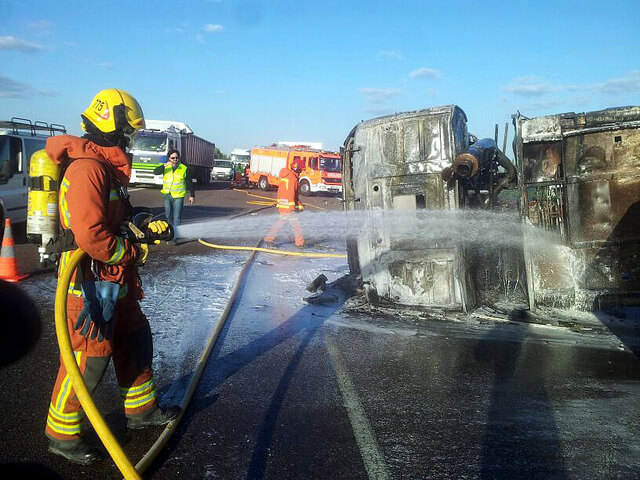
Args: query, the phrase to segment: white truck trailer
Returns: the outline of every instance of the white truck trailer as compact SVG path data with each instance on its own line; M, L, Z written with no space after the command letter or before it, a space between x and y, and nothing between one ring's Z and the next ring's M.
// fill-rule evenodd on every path
M162 185L163 179L161 175L154 175L153 170L158 166L167 162L167 154L170 149L175 148L180 152L182 162L190 167L194 179L201 185L209 183L211 171L214 165L215 151L215 144L195 135L189 126L183 122L160 120L147 120L145 129L139 131L131 148L133 159L131 184L141 184Z

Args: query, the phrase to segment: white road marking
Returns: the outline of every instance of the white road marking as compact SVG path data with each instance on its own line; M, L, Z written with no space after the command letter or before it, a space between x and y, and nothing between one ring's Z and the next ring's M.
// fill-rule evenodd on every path
M361 403L354 385L350 378L342 356L335 341L325 329L324 335L327 348L333 368L337 378L344 405L347 411L354 433L369 479L376 480L388 480L390 476L375 435Z

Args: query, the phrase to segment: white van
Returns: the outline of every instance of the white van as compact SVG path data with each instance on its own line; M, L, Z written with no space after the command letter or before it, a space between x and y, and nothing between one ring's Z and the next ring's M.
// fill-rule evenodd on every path
M27 218L27 200L29 160L34 152L44 148L47 138L58 133L66 133L65 127L57 124L48 124L37 121L33 123L29 120L15 117L8 121L0 121L0 231L4 228L5 217L9 217L13 223L25 222Z
M211 179L214 180L222 179L225 180L233 180L234 176L234 165L232 161L223 159L214 159L214 166L211 172Z

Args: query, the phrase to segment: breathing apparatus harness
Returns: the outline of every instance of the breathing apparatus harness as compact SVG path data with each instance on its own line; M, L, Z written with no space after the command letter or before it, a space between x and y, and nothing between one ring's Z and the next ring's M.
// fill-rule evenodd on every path
M45 151L35 152L29 176L28 221L27 231L29 239L39 244L40 262L42 266L58 264L63 253L78 249L72 229L61 227L57 208L62 180L67 165L80 158L70 159L61 169L49 158ZM101 277L97 261L90 258L90 266L81 263L77 271L75 283L82 286L83 307L74 326L82 335L100 342L111 337L114 325L115 310L118 299L126 294L126 290L121 292L120 283L105 280ZM119 236L137 244L155 243L161 240L169 240L173 238L173 229L169 224L163 232L152 231L148 228L152 218L152 212L147 208L132 208L126 188L113 174L108 166L102 165L108 179L104 201L104 205L109 205L112 186L114 186L118 196L125 204L125 220L121 225ZM145 259L149 249L140 245L140 255ZM87 267L93 273L92 278L86 278ZM46 209L41 208L46 202Z
M90 157L82 157L71 159L61 167L52 161L43 149L33 154L29 172L28 185L28 203L27 236L30 241L39 245L40 263L43 268L57 265L63 253L78 249L72 230L63 228L60 223L58 210L61 184L67 167L72 161L84 158L94 159ZM153 216L149 208L143 207L132 207L127 189L113 174L110 167L102 165L109 179L108 185L115 185L118 197L125 203L126 215L118 235L135 243L156 243L160 240L172 240L174 233L171 225L166 231L158 233L147 230ZM109 205L110 188L107 188L105 194L105 205Z

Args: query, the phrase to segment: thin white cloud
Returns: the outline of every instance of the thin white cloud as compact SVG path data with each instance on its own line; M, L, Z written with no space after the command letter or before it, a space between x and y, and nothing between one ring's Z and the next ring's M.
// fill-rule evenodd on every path
M520 96L525 97L539 97L551 93L556 89L549 84L529 84L511 85L503 87L504 91Z
M398 88L359 88L359 92L362 93L369 102L378 104L386 101L400 94L402 90Z
M601 84L593 85L593 89L597 92L614 95L640 92L640 71L637 70L626 73L623 77L612 79Z
M36 96L55 96L58 94L52 90L44 89L37 89L28 84L16 81L8 77L0 75L0 98L30 98Z
M223 31L224 27L222 25L214 24L208 24L203 27L203 28L205 32L210 33L218 33L222 31Z
M611 79L601 83L580 85L576 84L555 84L533 76L522 77L515 79L513 83L502 88L503 91L522 97L529 98L541 98L549 95L569 92L574 93L580 92L613 96L640 92L640 70L632 70L620 77ZM540 104L545 104L549 101L541 101Z
M515 84L525 84L538 83L542 81L543 80L539 77L531 75L525 75L527 76L523 76L515 78L514 81Z
M569 96L563 93L564 94L558 96L545 98L533 99L527 103L522 104L519 108L533 114L541 114L559 110L566 111L575 111L586 110L588 105L592 102L592 98L588 95ZM513 103L511 100L509 103Z
M46 20L39 20L41 21L36 21L27 23L27 28L38 31L42 33L49 33L52 28L53 28L54 24L53 22Z
M0 98L27 98L33 96L33 87L23 83L17 82L9 78L4 76L0 76Z
M184 29L179 27L174 27L170 28L167 28L165 31L168 33L172 34L176 34L180 35L184 33Z
M522 109L528 111L543 111L554 110L570 103L563 99L557 99L555 100L539 101L526 104L522 105Z
M439 70L423 67L410 72L409 77L412 78L429 78L433 79L441 77L441 73Z
M101 62L97 64L100 68L107 69L112 69L114 68L114 64L109 62Z
M405 58L400 52L392 50L381 50L378 52L378 56L381 57L386 58L403 61Z
M44 50L47 48L37 43L29 42L20 38L12 36L0 36L0 50L12 50L19 51L25 53L32 53Z
M195 38L198 43L203 44L205 43L204 36L202 34L198 33L199 34L196 34Z
M365 110L365 113L369 114L375 117L387 115L389 115L394 113L398 110L396 110L392 108L370 108Z

